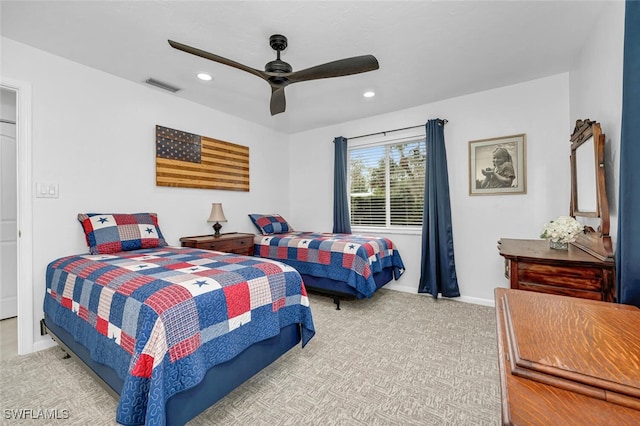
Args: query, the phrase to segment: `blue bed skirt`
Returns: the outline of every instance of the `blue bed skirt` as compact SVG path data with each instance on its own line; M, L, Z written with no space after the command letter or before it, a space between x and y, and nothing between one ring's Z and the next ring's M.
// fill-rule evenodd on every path
M273 362L301 341L300 324L292 324L282 329L280 334L271 338L252 345L235 358L227 362L215 366L208 371L200 384L173 396L167 401L166 410L167 425L183 425L221 399L251 377ZM119 396L124 382L111 368L93 361L88 350L83 346L76 342L70 334L55 324L49 316L45 314L45 326L54 339L79 359L91 373L103 382L105 388L115 397Z

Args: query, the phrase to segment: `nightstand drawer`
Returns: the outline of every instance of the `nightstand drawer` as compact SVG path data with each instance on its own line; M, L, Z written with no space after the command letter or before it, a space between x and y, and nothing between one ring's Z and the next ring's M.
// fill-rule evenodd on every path
M216 240L208 242L203 243L198 247L203 249L237 253L243 253L247 251L249 247L253 247L253 237L242 237L242 238L223 240Z
M217 237L212 235L204 236L186 237L180 238L181 246L207 250L211 250L252 256L254 252L254 234L233 233L231 234L222 234Z

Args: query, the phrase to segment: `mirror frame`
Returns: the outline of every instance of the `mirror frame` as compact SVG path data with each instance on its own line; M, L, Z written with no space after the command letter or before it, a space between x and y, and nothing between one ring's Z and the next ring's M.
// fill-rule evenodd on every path
M571 192L570 215L574 217L579 216L584 217L599 218L600 223L597 230L586 225L583 233L579 235L576 241L572 244L602 260L608 260L613 261L613 249L611 239L609 235L610 227L610 219L606 188L604 154L605 138L599 123L587 119L576 121L576 126L570 139L571 143L571 153L570 157L571 171ZM576 150L591 137L593 137L595 158L594 169L595 176L596 212L590 211L586 212L577 210L578 202L576 159Z

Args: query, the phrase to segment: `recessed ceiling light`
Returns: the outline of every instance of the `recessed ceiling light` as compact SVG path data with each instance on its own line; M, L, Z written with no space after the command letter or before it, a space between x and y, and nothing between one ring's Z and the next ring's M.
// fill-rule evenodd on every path
M198 73L197 76L200 79L204 81L208 81L212 80L212 76L210 74L204 73Z
M363 93L363 96L366 98L371 98L375 96L375 92L371 91L367 91Z

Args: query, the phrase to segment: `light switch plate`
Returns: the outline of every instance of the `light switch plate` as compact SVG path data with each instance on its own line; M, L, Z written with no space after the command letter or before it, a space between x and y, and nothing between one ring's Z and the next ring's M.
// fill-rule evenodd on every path
M36 198L59 198L59 187L57 183L46 183L38 182L36 185Z

